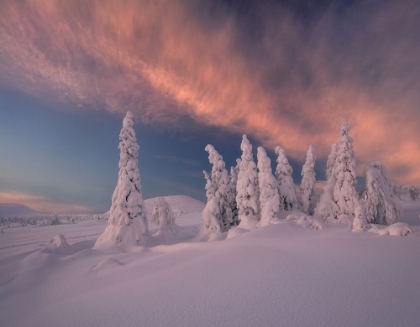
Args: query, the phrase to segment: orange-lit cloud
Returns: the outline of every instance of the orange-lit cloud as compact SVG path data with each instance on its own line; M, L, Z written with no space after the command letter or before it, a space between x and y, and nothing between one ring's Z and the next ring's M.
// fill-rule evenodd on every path
M384 1L370 8L362 2L349 9L347 14L339 14L332 8L310 28L302 24L288 11L278 6L269 5L258 7L260 17L257 36L248 34L240 27L243 22L224 5L210 7L209 2L185 1L84 1L31 0L27 1L2 1L0 5L0 83L37 96L75 102L83 106L101 108L114 112L134 111L144 122L182 125L182 117L189 116L202 123L251 134L270 148L280 143L294 159L303 160L308 144L314 144L318 157L326 156L333 142L338 139L341 120L346 116L354 127L352 131L359 168L368 161L381 160L388 168L390 175L402 183L420 181L420 50L417 32L420 28L420 12L417 0L399 1Z
M16 203L25 205L32 209L41 213L53 213L53 212L65 214L66 213L88 213L91 211L88 207L67 203L62 203L55 201L49 197L41 196L36 196L28 194L23 193L11 192L0 192L0 203Z

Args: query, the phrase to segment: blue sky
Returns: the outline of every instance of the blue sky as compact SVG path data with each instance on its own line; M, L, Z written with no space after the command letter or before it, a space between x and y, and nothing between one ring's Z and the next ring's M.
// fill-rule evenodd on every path
M2 118L0 122L0 152L4 154L0 158L2 173L0 177L0 193L15 193L20 194L23 201L28 201L26 195L35 196L27 204L38 206L38 210L50 211L103 212L110 206L111 196L117 181L119 153L117 146L123 115L96 110L82 110L67 105L59 110L41 100L12 90L0 89L0 113ZM170 128L150 126L137 121L135 128L140 149L139 162L144 198L166 195L183 194L205 201L204 181L202 169L211 170L204 147L208 144L213 144L224 157L228 168L241 156L240 147L241 135L228 132L224 130L195 124L189 129L175 131ZM295 168L294 177L298 182L301 162L291 161ZM251 138L254 144L254 150L261 144ZM40 204L35 203L37 197L41 198ZM275 155L271 153L274 168Z
M300 183L300 172L308 145L314 145L317 157L317 179L324 179L325 163L332 143L337 141L342 118L347 118L353 126L351 134L354 140L359 180L366 163L379 159L387 168L390 177L400 184L420 183L420 55L420 4L417 0L349 1L330 0L214 1L175 0L89 1L70 0L22 1L5 0L0 2L0 104L0 202L18 202L43 212L105 212L109 207L118 172L118 136L126 110L133 111L140 152L139 163L145 198L173 194L184 194L205 200L203 169L210 170L204 147L209 143L215 146L230 167L240 155L241 135L247 134L254 146L254 157L258 146L263 145L274 162L273 148L277 145L284 147L294 170L295 183Z

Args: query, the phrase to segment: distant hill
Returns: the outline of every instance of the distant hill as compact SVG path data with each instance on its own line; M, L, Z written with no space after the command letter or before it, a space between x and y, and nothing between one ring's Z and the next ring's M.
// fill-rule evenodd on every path
M205 207L204 203L198 200L188 196L180 195L175 195L173 196L165 196L163 197L168 203L171 206L172 210L176 211L181 214L182 213L186 214L187 213L201 213ZM145 204L147 211L149 217L152 212L154 203L157 198L152 198L145 200Z
M5 218L22 217L31 216L40 214L40 213L24 205L15 203L0 203L0 218Z

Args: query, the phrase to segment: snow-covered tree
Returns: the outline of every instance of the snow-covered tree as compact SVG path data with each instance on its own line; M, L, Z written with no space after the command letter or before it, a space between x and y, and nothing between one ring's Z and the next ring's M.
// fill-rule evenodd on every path
M263 147L258 147L257 151L258 167L259 197L261 208L261 215L260 220L258 224L259 227L270 225L273 218L277 217L277 213L279 210L279 204L278 183L272 172L271 161Z
M315 210L316 217L325 221L335 221L349 224L353 222L353 226L355 230L365 229L366 221L356 190L357 184L355 168L356 164L353 149L353 141L349 134L351 127L348 122L344 118L340 131L340 138L335 148L333 144L332 154L330 154L330 158L334 157L333 153L336 152L334 165L333 166L331 160L327 165L327 170L331 169L330 174L327 171L328 179L322 195L318 204ZM356 217L357 221L353 221Z
M357 184L355 167L356 169L356 163L353 148L353 140L349 134L351 126L346 119L344 119L341 128L341 135L337 145L337 155L335 164L332 173L335 177L336 181L333 192L333 198L338 207L338 213L336 219L344 223L351 223L354 217L355 207L360 205L358 194L356 191Z
M203 170L203 173L206 180L206 183L205 188L206 192L207 202L211 200L215 195L215 186L207 172Z
M407 190L409 192L410 198L413 201L420 200L420 187L417 185L409 184L411 185L407 185L403 186L403 189Z
M259 218L259 200L257 168L253 158L252 147L246 135L243 135L241 146L242 153L238 176L237 187L237 193L236 200L238 208L238 214L240 222L239 226L241 227L250 229L255 228Z
M122 246L145 245L148 239L148 223L143 198L140 181L140 176L137 159L139 148L133 127L134 124L132 112L127 112L123 122L123 126L120 133L120 141L119 145L120 155L118 181L112 197L112 203L107 227L96 242L95 246L103 246L117 244Z
M175 215L170 206L164 198L160 197L155 200L154 207L152 212L151 219L158 227L160 231L169 231L173 232L174 227L175 223Z
M328 181L328 179L331 175L336 161L337 153L337 144L332 144L332 145L330 154L328 156L326 170L326 178Z
M314 207L312 202L312 198L314 194L315 190L316 175L314 170L316 158L312 144L308 150L306 154L306 160L304 165L303 165L301 174L302 178L300 188L302 203L302 210L309 215L313 214Z
M396 197L393 193L391 183L388 179L385 166L379 161L376 161L369 163L365 166L364 175L366 192L365 190L365 200L364 204L367 222L378 224L390 225L399 221L402 213L402 209L400 205L397 201Z
M280 208L286 210L292 210L297 202L295 187L293 181L292 174L293 170L289 163L284 150L279 145L275 149L275 153L278 155L277 160L276 174L278 182L278 186L280 201Z
M232 222L232 213L228 197L229 189L229 176L227 171L225 168L225 163L222 156L217 152L213 146L209 144L205 149L209 154L209 161L212 165L211 180L214 187L214 197L217 199L220 211L220 217L218 217L220 224L222 232L227 231L229 229Z
M237 189L236 191L240 163L241 161L242 160L238 159L236 160L237 164L234 168L232 165L230 172L230 178L228 192L228 202L231 209L232 215L232 221L231 226L235 226L239 224L238 211L236 199L237 193Z

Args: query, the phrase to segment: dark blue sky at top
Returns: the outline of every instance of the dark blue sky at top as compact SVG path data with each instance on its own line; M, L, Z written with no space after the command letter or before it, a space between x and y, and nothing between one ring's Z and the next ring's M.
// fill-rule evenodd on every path
M102 212L107 210L111 202L111 196L117 180L119 154L118 145L123 116L93 109L89 110L65 110L72 104L63 104L60 110L36 98L3 88L0 91L0 165L1 169L0 182L0 192L17 192L39 196L45 196L61 203L75 203L91 208L92 212ZM207 144L212 144L224 158L227 168L236 164L236 158L240 158L241 135L230 133L224 130L196 124L189 130L173 130L164 126L154 127L138 123L134 126L140 147L139 162L144 198L169 195L183 194L205 201L204 181L202 170L211 170L207 155L204 149ZM306 153L302 153L302 162L290 161L294 170L293 176L297 184L300 180L300 170ZM325 163L317 162L317 175L323 178ZM275 170L275 153L267 150ZM256 148L261 144L249 137L253 145L256 160Z

